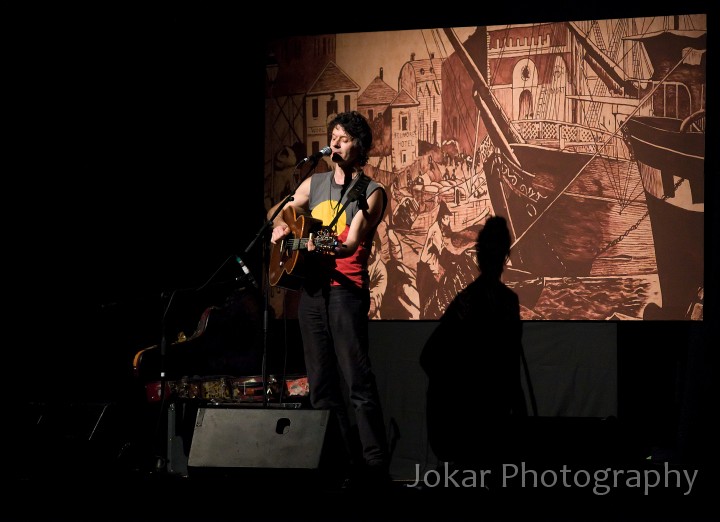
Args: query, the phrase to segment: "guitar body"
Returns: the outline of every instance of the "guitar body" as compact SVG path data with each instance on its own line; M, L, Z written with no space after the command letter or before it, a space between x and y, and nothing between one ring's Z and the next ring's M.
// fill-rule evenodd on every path
M283 211L282 215L283 219L290 229L290 234L272 246L268 271L269 285L293 290L297 290L301 287L304 277L302 272L304 261L301 251L302 240L308 238L310 234L320 229L322 225L321 221L308 215L296 214L294 207L288 206Z

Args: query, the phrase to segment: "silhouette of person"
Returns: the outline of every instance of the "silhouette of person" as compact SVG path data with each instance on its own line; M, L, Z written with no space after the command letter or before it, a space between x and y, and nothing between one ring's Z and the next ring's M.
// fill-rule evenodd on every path
M427 401L427 418L428 440L433 451L440 460L451 463L461 469L486 469L501 464L512 439L512 419L527 415L521 381L522 328L518 295L501 281L505 261L509 258L511 240L506 221L502 216L491 216L477 234L476 252L480 275L457 295L449 305L421 352L420 363L428 378Z

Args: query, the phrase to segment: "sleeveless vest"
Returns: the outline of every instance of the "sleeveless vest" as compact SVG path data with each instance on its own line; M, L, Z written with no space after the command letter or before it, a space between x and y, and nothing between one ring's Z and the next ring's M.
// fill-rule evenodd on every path
M342 214L338 215L347 199L341 199L343 186L336 183L334 179L334 171L324 173L316 173L312 175L310 188L309 207L313 217L322 221L323 226L333 225L333 230L340 244L347 239L352 219L365 207L367 198L376 190L383 188L376 181L370 180L364 192L356 199L346 205ZM343 280L349 279L355 286L365 289L369 288L368 259L375 229L361 244L353 255L345 258L336 258L332 256L325 256L322 260L324 266L330 270L332 286L343 284ZM346 195L353 192L352 186L346 191ZM386 200L385 198L383 212L385 211Z

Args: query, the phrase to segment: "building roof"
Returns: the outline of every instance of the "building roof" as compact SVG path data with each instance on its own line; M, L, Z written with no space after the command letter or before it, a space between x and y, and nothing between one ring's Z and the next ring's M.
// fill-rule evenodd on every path
M403 88L398 94L391 104L394 107L408 107L420 105L418 101Z
M398 93L378 76L372 81L358 98L358 105L389 105L394 100Z
M310 87L307 94L315 95L341 92L360 91L360 86L354 81L338 66L333 61L329 61Z

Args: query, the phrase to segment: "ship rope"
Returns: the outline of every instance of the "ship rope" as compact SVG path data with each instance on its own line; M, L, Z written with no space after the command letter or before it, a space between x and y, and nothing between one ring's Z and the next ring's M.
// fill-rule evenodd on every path
M594 152L588 160L570 180L562 190L558 191L556 195L545 208L529 226L514 241L512 247L518 244L523 238L543 216L577 179L591 162L598 157L601 157L601 151L607 150L610 143L623 129L628 119L636 114L639 109L649 100L660 86L664 84L668 77L682 64L690 50L688 49L686 52L674 66L668 70L664 77L640 100L635 108L617 128L614 132L608 133L607 137L599 142L595 143ZM625 232L609 242L602 248L597 251L595 257L599 256L620 242L632 232L638 228L642 222L648 215L647 210L644 215L634 224L629 227ZM467 128L464 130L470 135L474 134L477 140L477 127L479 121L475 123L474 133L471 134ZM489 71L490 75L490 85L495 75L496 71ZM440 50L442 56L450 56L444 48ZM473 154L473 164L475 160L476 154ZM510 25L508 25L505 31L509 31ZM515 165L524 171L520 165ZM501 49L501 56L505 49ZM500 60L496 61L499 65Z
M616 238L607 243L606 246L594 253L594 258L598 257L625 239L630 233L637 229L640 225L649 215L649 210L646 210L644 214L632 225L623 233ZM677 190L682 183L687 180L685 178L681 178L674 184L674 189ZM664 201L668 199L668 195L663 194L661 200Z
M623 130L628 119L636 113L646 100L648 100L678 66L684 61L691 50L689 48L676 65L666 74L664 78L653 87L643 98L636 108L622 123L617 130L619 131ZM642 222L649 216L649 210L646 210L642 217L639 218L636 223L632 225L622 234L608 243L593 256L598 257L623 240L633 231L637 229ZM675 183L674 189L677 190L681 184L686 180L682 178ZM661 199L664 201L670 196L664 194ZM632 149L630 149L631 155L634 156ZM635 161L633 156L632 160Z
M548 204L532 223L516 239L513 244L514 247L527 233L545 214L576 180L589 164L594 159L599 155L599 151L605 149L610 141L621 131L623 130L629 118L635 115L640 108L653 96L655 92L667 79L684 61L692 49L688 48L680 59L650 91L639 101L637 106L608 138L604 140L600 147L569 181L562 190L558 191L554 198Z

